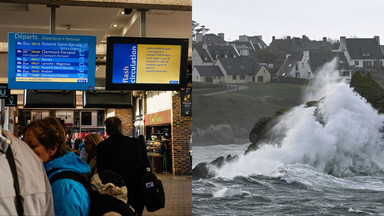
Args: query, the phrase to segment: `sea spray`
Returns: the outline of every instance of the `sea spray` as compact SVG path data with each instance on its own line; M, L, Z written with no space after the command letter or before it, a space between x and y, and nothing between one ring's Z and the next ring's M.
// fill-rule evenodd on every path
M351 89L344 79L339 77L336 68L338 61L334 59L320 70L313 83L309 88L305 97L306 101L319 101L318 105L313 107L299 106L293 109L282 117L279 123L272 128L272 133L283 133L283 138L277 143L266 143L259 149L244 156L237 162L226 165L216 171L219 176L229 178L240 175L247 176L255 174L271 176L285 165L294 164L307 164L323 172L336 176L375 175L382 175L384 168L384 147L381 130L383 129L384 116L380 114L360 96Z

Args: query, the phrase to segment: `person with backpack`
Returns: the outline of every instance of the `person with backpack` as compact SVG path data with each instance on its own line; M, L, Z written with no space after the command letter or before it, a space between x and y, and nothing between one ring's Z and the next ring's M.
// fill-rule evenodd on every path
M126 136L122 134L122 121L117 117L110 117L105 120L106 132L109 136L109 137L97 145L97 163L96 163L98 172L105 170L110 170L120 175L128 189L128 204L133 207L137 215L142 215L144 207L144 190L142 186L143 174L142 167L138 161L142 159L140 157L149 162L146 154L145 145L140 140Z
M51 187L47 177L42 163L39 157L33 153L27 144L3 131L0 126L0 164L3 166L0 166L0 215L54 215L54 208Z
M66 131L59 121L55 118L47 117L47 118L35 120L27 127L25 135L25 142L28 144L35 154L39 156L43 163L46 172L51 183L54 205L54 209L55 215L72 215L85 216L89 214L90 210L90 195L85 186L78 181L68 178L56 178L61 174L70 172L76 174L81 177L80 174L84 175L90 172L90 167L76 155L67 149L65 142L66 142Z

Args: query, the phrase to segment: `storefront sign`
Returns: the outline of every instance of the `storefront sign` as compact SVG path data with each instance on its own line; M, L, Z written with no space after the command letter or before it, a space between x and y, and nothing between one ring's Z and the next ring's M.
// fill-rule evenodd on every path
M169 110L165 111L164 111L151 114L145 115L145 124L148 125L156 125L168 123L171 123L171 111Z
M9 97L7 98L5 98L5 106L12 107L16 107L17 105L17 95L9 95Z
M0 84L0 98L8 98L10 95L10 90L8 88L8 84Z
M192 116L192 89L187 87L185 91L180 91L180 97L181 105L180 103L181 111L181 116Z

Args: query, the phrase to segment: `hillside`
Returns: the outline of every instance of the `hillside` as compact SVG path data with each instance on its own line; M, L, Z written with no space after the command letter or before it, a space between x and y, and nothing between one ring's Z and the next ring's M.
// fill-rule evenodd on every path
M284 83L246 84L241 85L243 89L224 93L205 96L207 94L224 91L228 89L226 85L201 83L194 82L193 85L193 145L231 144L244 143L249 143L249 133L255 123L259 118L272 115L276 110L288 108L303 103L302 98L303 90L307 86L303 85Z

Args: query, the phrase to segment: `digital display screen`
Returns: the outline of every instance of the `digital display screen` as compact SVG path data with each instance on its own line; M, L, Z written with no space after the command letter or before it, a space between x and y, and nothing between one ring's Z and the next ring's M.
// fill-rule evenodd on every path
M137 44L114 44L113 79L112 83L151 83L174 84L179 84L179 77L181 46L179 45L159 45Z
M154 38L140 38L118 37L109 37L107 40L107 60L106 89L117 90L179 90L184 87L186 78L188 51L188 39Z
M9 67L9 74L8 78L9 88L18 89L48 89L81 90L94 90L95 68L96 36L90 36L62 35L38 34L14 33L9 33L9 57L8 61Z

